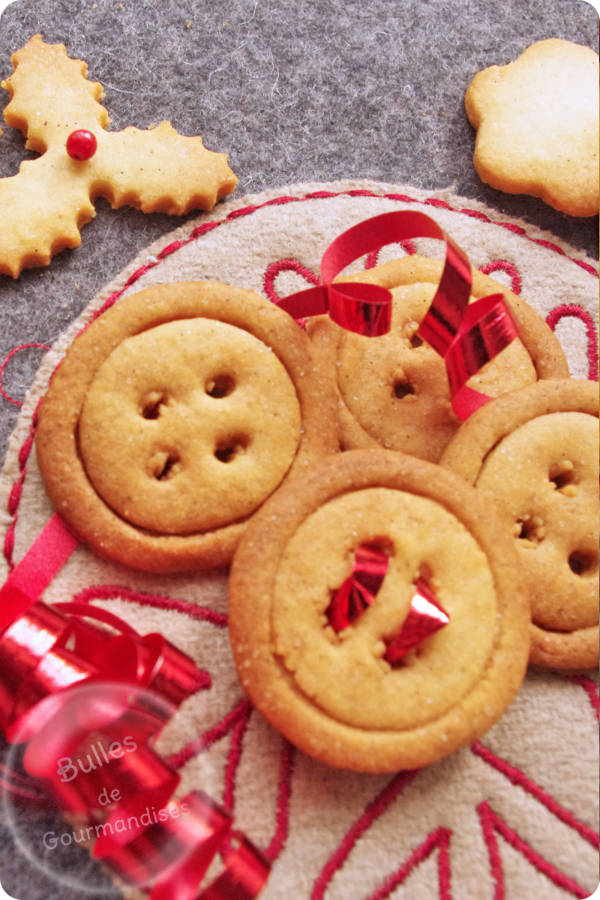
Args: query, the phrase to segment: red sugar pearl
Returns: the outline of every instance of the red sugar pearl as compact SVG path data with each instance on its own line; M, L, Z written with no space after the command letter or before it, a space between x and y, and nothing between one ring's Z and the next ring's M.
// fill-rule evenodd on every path
M67 152L71 158L83 161L90 159L95 154L97 147L97 141L95 135L89 131L82 128L71 133L68 138L66 144Z

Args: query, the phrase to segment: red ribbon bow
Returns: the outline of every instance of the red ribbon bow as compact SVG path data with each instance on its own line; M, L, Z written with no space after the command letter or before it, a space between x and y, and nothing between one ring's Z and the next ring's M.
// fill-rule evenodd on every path
M383 287L366 283L333 283L334 279L353 261L388 244L421 237L444 240L446 246L445 262L440 281L428 311L417 332L443 357L446 366L453 410L463 420L491 398L467 386L468 379L510 343L519 333L502 293L493 294L469 304L472 280L470 264L465 254L429 215L416 211L396 211L379 215L359 223L338 236L326 250L321 261L321 285L288 296L278 304L296 319L326 313L340 326L368 337L378 336L389 331L391 319L391 293Z

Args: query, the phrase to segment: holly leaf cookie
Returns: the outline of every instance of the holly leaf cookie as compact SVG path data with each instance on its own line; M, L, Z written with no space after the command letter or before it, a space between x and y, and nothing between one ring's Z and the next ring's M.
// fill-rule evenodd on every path
M599 145L599 62L597 53L587 47L560 39L547 39L532 44L516 60L505 66L493 66L477 73L466 90L465 107L469 121L477 130L474 158L475 168L482 181L504 192L528 194L540 198L551 206L570 215L584 217L598 214L599 195L598 151Z
M55 253L81 244L80 228L95 216L94 201L101 196L115 208L130 205L143 211L182 215L194 209L208 210L234 190L237 180L228 164L226 155L206 150L200 137L182 136L166 121L148 131L130 127L118 132L108 132L109 115L100 102L104 91L100 83L88 81L86 62L69 58L63 44L48 45L37 35L12 56L14 73L1 84L11 95L3 114L7 124L22 131L26 138L26 148L42 155L37 159L22 162L18 174L0 180L0 273L16 277L27 267L47 265Z

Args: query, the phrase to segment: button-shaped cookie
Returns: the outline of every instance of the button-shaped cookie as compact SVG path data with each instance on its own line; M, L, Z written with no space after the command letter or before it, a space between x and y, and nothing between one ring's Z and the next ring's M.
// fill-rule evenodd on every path
M327 358L337 384L342 447L347 448L377 446L409 453L436 463L461 422L452 410L447 374L443 360L433 348L419 337L417 330L430 305L442 273L443 261L412 255L362 272L347 280L379 284L392 292L392 319L390 333L374 339L345 331L322 317L309 325L309 333ZM491 397L547 377L568 377L568 367L560 344L540 315L520 297L482 273L473 270L472 299L502 292L519 327L519 336L470 379L468 385Z
M545 381L497 399L478 410L461 428L443 455L441 462L475 486L504 519L504 527L516 547L532 610L532 663L558 668L596 667L598 663L598 388L595 382L574 380Z
M36 443L38 461L48 494L67 524L99 553L136 567L156 571L172 571L226 564L249 518L289 474L336 447L335 418L331 391L308 338L290 316L253 293L214 283L174 283L149 288L118 302L77 337L54 376L42 405Z
M515 548L489 508L465 481L436 465L399 453L379 449L348 451L312 467L302 479L289 480L259 511L239 544L230 573L229 622L232 650L242 685L267 719L300 749L331 765L372 772L418 767L441 758L481 734L502 714L521 685L529 653L529 605L518 577ZM346 587L353 576L358 584L350 603ZM379 554L386 562L379 572L372 564Z

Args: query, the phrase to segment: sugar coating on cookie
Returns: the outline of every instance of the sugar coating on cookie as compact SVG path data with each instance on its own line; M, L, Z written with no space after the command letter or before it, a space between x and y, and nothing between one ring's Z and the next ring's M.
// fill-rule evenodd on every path
M472 417L449 446L441 461L472 483L502 514L517 551L532 610L532 662L558 668L596 667L598 660L598 448L599 444L597 387L593 382L572 381L549 381L498 399Z
M443 267L440 261L417 256L409 256L357 274L353 280L379 283L391 290L392 298L392 321L389 333L374 339L343 330L326 321L309 325L309 331L317 345L326 347L339 393L342 445L347 448L376 445L405 452L436 462L461 423L453 411L444 362L437 352L418 336L417 330L431 303ZM470 386L492 397L549 376L568 377L566 361L557 340L541 317L519 297L480 273L474 272L473 299L497 292L503 292L519 324L520 336L469 380Z
M599 193L599 133L598 54L589 48L561 39L547 39L532 44L515 61L503 66L492 66L476 74L466 91L465 106L468 118L477 131L474 156L476 170L483 181L504 192L529 194L538 197L557 209L574 216L598 215Z
M313 467L302 480L295 479L277 491L257 515L238 546L230 575L229 620L232 649L242 685L269 721L302 750L334 766L374 772L418 767L447 755L483 732L500 716L520 686L529 654L529 606L517 579L514 548L472 488L438 466L398 453L376 449L349 451ZM349 574L356 549L364 545L377 546L388 556L387 572L373 603L355 620L336 632L326 614L333 595ZM385 645L403 628L418 578L425 579L450 619L446 626L424 638L398 662L388 662Z
M91 323L74 341L52 379L41 408L36 440L38 463L48 496L75 534L103 556L147 571L174 572L227 564L250 517L286 478L338 447L333 390L306 335L288 314L252 292L210 282L160 284L121 300Z

